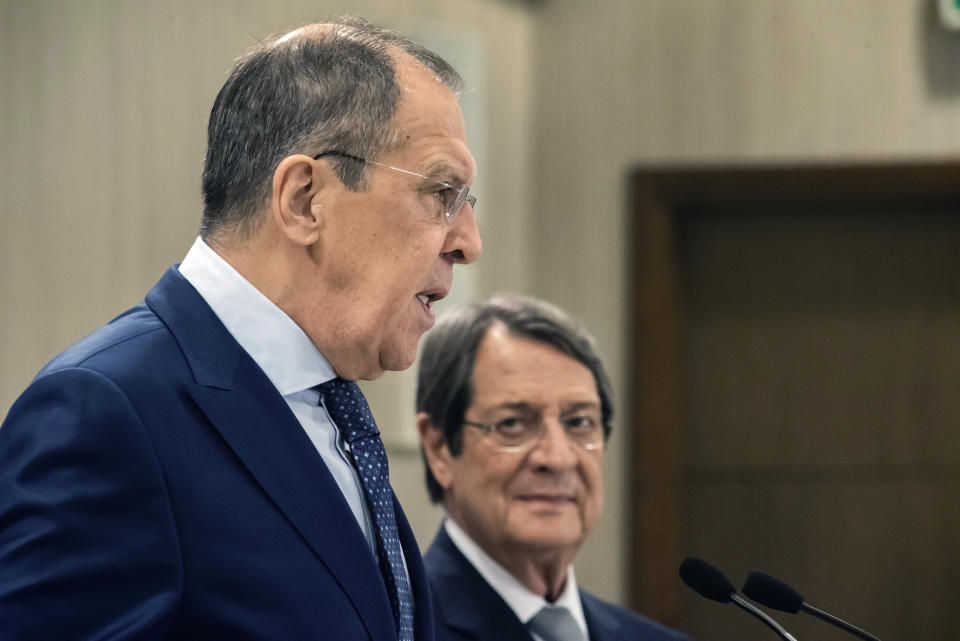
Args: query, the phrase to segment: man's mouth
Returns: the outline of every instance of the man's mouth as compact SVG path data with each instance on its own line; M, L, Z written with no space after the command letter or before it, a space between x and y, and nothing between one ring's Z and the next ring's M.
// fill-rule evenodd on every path
M520 500L527 501L531 501L555 503L559 504L564 503L571 503L576 501L575 497L569 494L543 493L533 493L529 494L525 494L518 497Z
M447 291L429 291L416 294L416 297L427 311L431 311L434 302L445 298Z

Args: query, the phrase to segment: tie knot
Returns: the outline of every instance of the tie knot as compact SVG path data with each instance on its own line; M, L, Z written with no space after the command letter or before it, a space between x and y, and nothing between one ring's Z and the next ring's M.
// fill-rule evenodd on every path
M584 641L584 634L567 607L549 605L542 608L527 624L530 629L546 641Z
M380 435L368 405L358 385L353 381L349 381L338 377L315 387L319 392L327 410L348 443L353 443L360 439Z

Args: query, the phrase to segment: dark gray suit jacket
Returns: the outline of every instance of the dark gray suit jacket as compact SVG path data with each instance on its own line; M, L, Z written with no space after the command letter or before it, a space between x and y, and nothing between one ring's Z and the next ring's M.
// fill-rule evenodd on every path
M442 528L423 557L434 598L437 621L437 641L532 641L532 636L510 607L486 581L460 551ZM591 641L691 641L687 636L660 623L602 600L582 590L580 596Z

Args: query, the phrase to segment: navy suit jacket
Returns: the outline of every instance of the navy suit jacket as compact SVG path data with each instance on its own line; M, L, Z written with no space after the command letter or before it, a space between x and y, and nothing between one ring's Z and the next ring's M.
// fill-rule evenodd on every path
M44 368L11 409L0 430L0 636L4 639L141 639L390 641L397 639L387 593L376 560L342 494L310 440L270 380L227 331L202 298L174 267L169 270L139 305L65 351ZM424 568L412 531L394 498L416 606L417 641L434 641L434 618Z
M438 620L437 641L532 641L531 634L509 606L478 572L442 528L423 557L435 600ZM660 623L602 600L582 590L580 596L591 641L690 641L685 635Z

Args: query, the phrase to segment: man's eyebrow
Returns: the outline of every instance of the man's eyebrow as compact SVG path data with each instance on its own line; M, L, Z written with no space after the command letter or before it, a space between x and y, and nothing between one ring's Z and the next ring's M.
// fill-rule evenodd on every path
M538 408L532 404L524 401L518 401L514 402L508 402L502 403L494 407L494 409L501 410L505 409L510 410L538 411Z
M585 400L562 404L561 413L567 413L587 409L600 409L601 405L599 401ZM524 401L513 401L511 402L505 402L495 406L494 409L524 410L537 412L542 411L542 406Z
M579 401L564 406L562 410L565 413L588 409L601 409L601 404L596 401Z
M428 170L424 171L423 174L432 180L458 185L466 184L467 182L463 173L448 163L444 162L440 162L430 166Z

